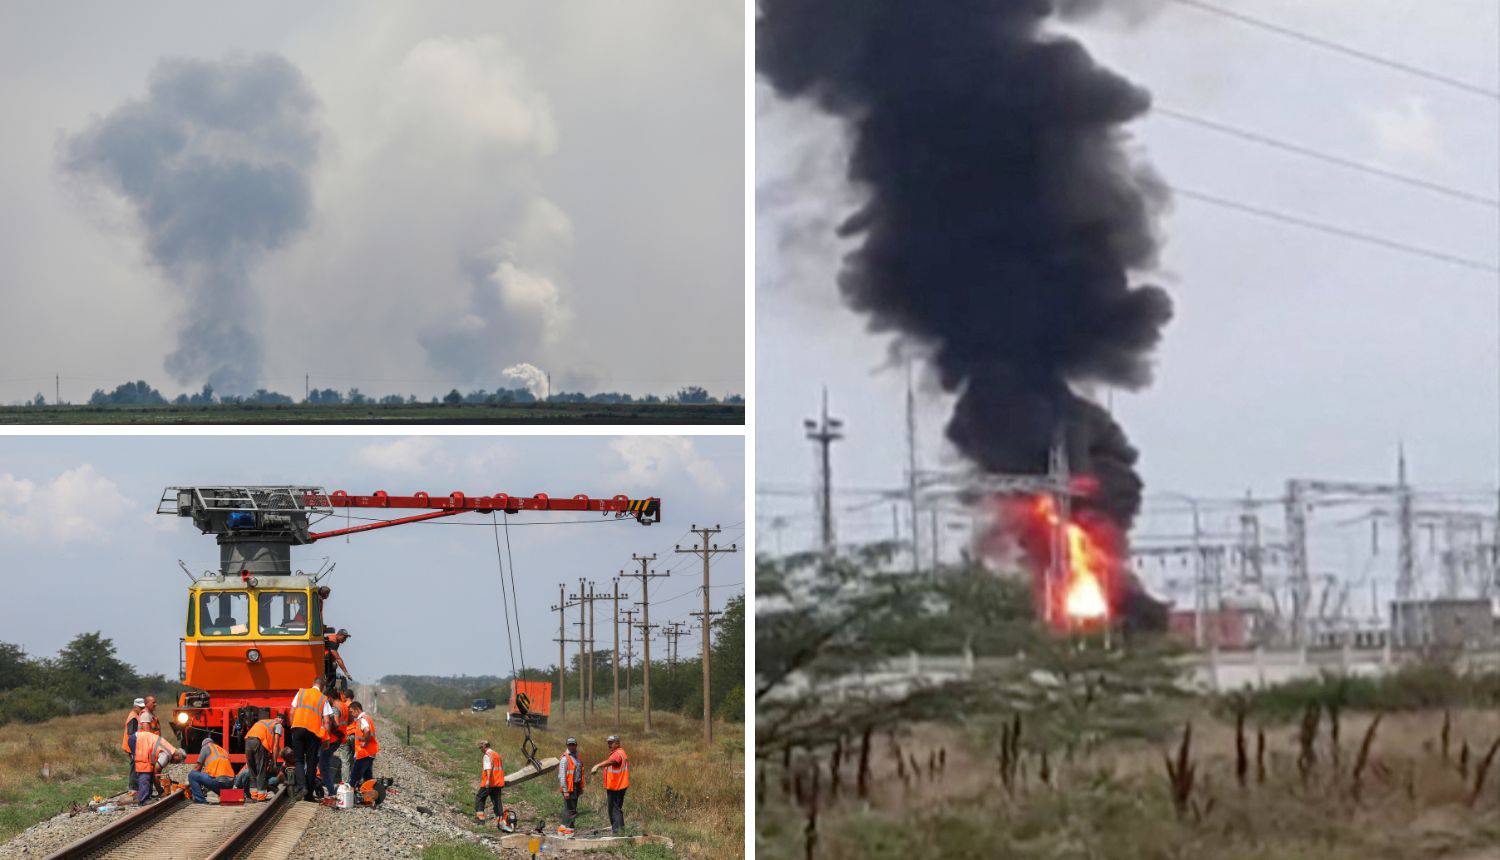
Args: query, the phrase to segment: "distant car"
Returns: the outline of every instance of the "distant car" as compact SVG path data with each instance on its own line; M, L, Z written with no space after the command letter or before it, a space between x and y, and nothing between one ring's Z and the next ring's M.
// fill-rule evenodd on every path
M481 712L490 710L494 708L494 703L488 699L480 698L473 701L471 705L471 711L476 712Z

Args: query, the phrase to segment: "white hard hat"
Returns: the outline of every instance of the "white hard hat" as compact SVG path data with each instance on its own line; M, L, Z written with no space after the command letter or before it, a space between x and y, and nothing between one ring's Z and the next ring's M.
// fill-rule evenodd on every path
M145 699L137 697L133 702L133 706L139 708L145 708Z

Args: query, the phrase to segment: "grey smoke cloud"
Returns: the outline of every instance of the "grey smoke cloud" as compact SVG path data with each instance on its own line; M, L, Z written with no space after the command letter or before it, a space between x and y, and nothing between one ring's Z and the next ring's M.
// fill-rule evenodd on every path
M123 198L135 213L149 258L183 294L186 304L176 347L165 359L165 368L180 384L207 382L226 394L251 390L260 376L263 354L260 307L251 278L256 264L307 227L312 207L309 172L317 160L319 146L318 101L300 70L279 55L263 54L217 60L163 59L153 68L145 97L127 102L63 140L59 165L66 174L94 182Z

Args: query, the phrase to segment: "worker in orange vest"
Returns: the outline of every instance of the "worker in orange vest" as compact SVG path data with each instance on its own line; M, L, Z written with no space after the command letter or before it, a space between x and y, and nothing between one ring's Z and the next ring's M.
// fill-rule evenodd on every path
M626 791L630 783L628 757L624 751L618 736L612 735L605 739L611 752L605 760L593 766L591 773L598 772L601 768L605 768L603 782L607 797L608 814L613 835L621 835L624 831L623 804Z
M217 795L221 790L233 787L234 781L234 769L227 750L216 744L209 738L205 738L201 747L195 767L188 775L188 782L193 802L198 803L206 803L206 791L212 791Z
M319 771L323 787L329 796L333 796L337 785L352 770L352 762L346 768L340 756L346 743L350 721L349 707L351 700L350 694L346 688L340 688L329 698L334 714L319 753Z
M373 764L379 748L372 719L364 710L360 702L354 701L349 704L349 712L353 719L349 732L352 738L354 758L349 782L357 791L364 782L373 778Z
M121 750L127 755L128 770L127 783L128 790L134 790L135 786L134 743L134 737L139 728L139 718L145 707L145 698L136 698L128 715L123 729Z
M584 772L582 763L577 750L577 740L569 736L566 741L567 748L559 763L558 772L560 791L563 801L563 810L560 823L557 829L558 836L564 838L572 838L576 832L574 827L580 798L584 788Z
M323 690L323 678L315 677L309 687L300 689L290 703L291 728L289 740L295 753L296 771L299 785L303 788L303 800L316 801L316 779L321 747L328 736L330 724L335 712Z
M481 770L481 778L475 800L476 809L475 816L479 822L485 821L484 807L486 800L490 800L497 820L503 821L502 792L504 781L503 763L500 754L492 748L488 740L478 743L482 753Z
M185 754L171 745L157 734L142 728L137 731L134 736L133 769L136 793L136 804L144 804L149 801L157 773L169 763L177 763L185 760Z
M252 782L252 795L266 793L268 786L268 779L285 743L286 731L283 717L271 717L259 720L253 724L245 736L246 769Z
M331 626L325 625L323 638L325 651L324 658L324 675L325 689L332 689L339 669L347 679L349 671L338 651L340 646L350 638L349 632L345 629L334 630Z

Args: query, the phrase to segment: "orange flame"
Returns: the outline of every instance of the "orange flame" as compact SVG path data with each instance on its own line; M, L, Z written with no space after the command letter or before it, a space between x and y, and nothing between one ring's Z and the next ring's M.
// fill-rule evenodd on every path
M1065 524L1067 548L1067 581L1062 584L1061 608L1066 616L1074 622L1091 622L1105 620L1109 613L1109 605L1103 583L1110 565L1109 555L1081 525L1070 521ZM1051 496L1038 496L1037 511L1051 528L1058 524L1058 515Z

